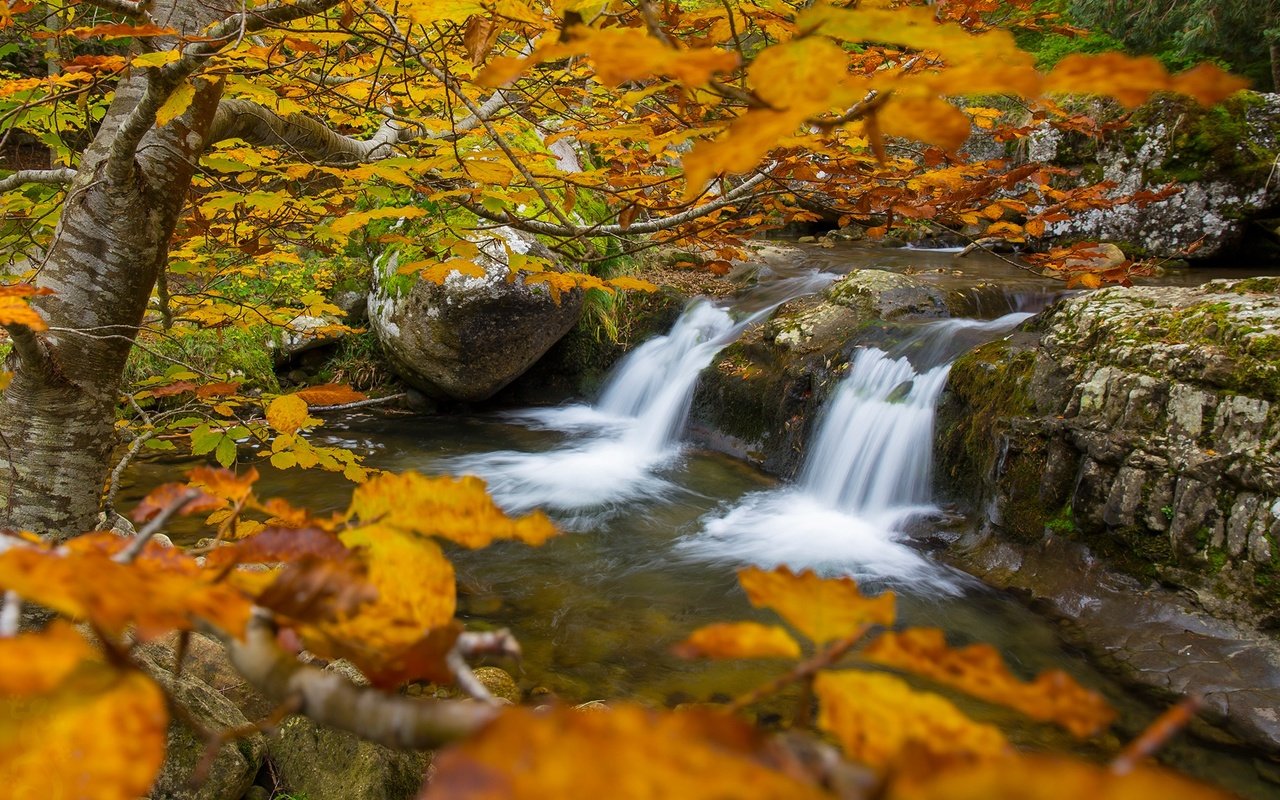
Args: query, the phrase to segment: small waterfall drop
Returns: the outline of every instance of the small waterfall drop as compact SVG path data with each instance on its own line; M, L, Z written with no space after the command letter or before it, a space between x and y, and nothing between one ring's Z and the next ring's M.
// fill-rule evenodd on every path
M606 509L634 499L663 496L676 488L658 473L680 455L680 438L699 375L722 349L784 301L821 290L837 277L826 272L774 279L737 305L752 312L737 320L727 309L704 299L690 303L668 334L653 338L629 354L615 367L598 403L523 411L509 416L530 426L561 431L575 437L553 450L542 452L500 451L456 458L447 463L448 470L476 474L487 480L491 494L510 512L540 507L570 515L594 509Z
M954 358L974 343L1009 329L1031 315L1017 312L992 321L948 320L928 325L901 348L912 350L918 367L908 358L870 347L858 350L848 374L840 383L824 411L795 486L749 495L724 513L704 519L702 530L680 542L677 548L686 555L700 559L819 570L942 592L956 592L954 579L905 543L903 530L911 519L938 511L931 503L932 449L935 408Z

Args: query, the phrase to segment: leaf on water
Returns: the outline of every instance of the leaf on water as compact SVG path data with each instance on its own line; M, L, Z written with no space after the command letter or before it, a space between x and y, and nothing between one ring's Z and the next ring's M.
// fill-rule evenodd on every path
M1100 695L1083 687L1060 669L1045 672L1029 683L1019 680L1010 670L996 649L988 644L976 644L957 649L947 647L943 630L928 628L912 628L899 632L887 632L879 636L862 652L861 657L873 663L914 673L984 700L1013 708L1036 720L1057 723L1078 737L1087 737L1105 728L1114 719L1115 713Z
M1005 755L1010 747L998 728L972 721L946 699L931 693L915 691L899 678L886 674L857 671L822 671L815 677L814 690L820 704L818 727L835 737L849 758L875 768L887 768L908 749L919 750L936 759L991 757Z
M14 798L93 798L97 800L132 800L147 795L164 759L168 720L163 693L147 676L135 671L123 672L101 663L84 662L54 692L20 698L0 697L0 767L5 793Z
M678 656L685 658L800 658L801 648L784 628L751 622L709 624L696 630L683 642L675 646L674 651Z
M4 667L0 672L0 696L15 697L46 692L58 686L81 662L94 656L96 652L70 622L55 619L43 632L26 632L7 638L0 638L0 662Z
M316 406L339 405L360 401L368 399L366 395L353 389L348 385L329 383L310 387L294 392L294 396L301 398L309 405Z
M296 395L281 395L272 400L266 410L266 419L273 429L286 434L293 434L306 425L309 419L307 401Z
M355 489L347 518L357 517L364 523L376 523L425 536L435 536L472 549L484 547L497 540L512 539L533 545L540 545L557 532L552 522L540 511L517 517L508 517L492 500L483 481L473 476L458 478L425 476L412 471L399 475L385 474L371 479Z
M1060 800L1064 798L1085 798L1097 800L1227 800L1233 795L1157 767L1141 765L1125 775L1114 774L1104 767L1061 756L1026 754L1014 757L958 767L939 772L903 771L895 775L887 790L887 800Z
M865 625L891 625L895 618L895 598L891 591L871 598L862 595L853 579L846 577L825 579L808 570L796 575L784 566L771 572L752 567L739 571L739 580L752 604L757 607L768 607L803 634L819 645L854 634Z
M175 504L184 495L192 491L192 487L185 484L173 482L162 484L151 490L139 503L130 514L130 519L137 523L147 522L165 509ZM186 515L214 510L225 506L225 501L212 495L197 490L197 494L185 503L177 513L181 515Z
M476 735L438 755L435 775L418 800L473 800L495 798L538 800L573 797L633 800L749 797L755 799L802 800L831 797L816 786L775 769L764 736L732 717L704 711L661 712L623 704L598 711L555 709L545 712L512 707Z

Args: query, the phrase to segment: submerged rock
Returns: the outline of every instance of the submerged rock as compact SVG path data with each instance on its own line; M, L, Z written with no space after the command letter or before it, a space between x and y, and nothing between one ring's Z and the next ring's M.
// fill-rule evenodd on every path
M1239 281L1214 281L1197 288L1148 287L1107 289L1062 302L1046 313L1033 333L980 347L955 363L939 420L938 461L951 493L981 497L991 527L1016 540L1034 543L1047 533L1073 537L1132 574L1195 592L1202 605L1215 613L1269 626L1280 622L1280 464L1280 296L1280 279L1262 278Z
M393 254L380 260L373 272L373 290L368 299L369 322L394 368L407 383L433 397L471 402L486 400L523 373L571 329L581 314L584 293L577 289L553 294L546 284L528 282L511 274L506 250L553 259L553 254L531 236L506 228L497 230L498 238L478 242L480 253L475 262L485 270L482 278L452 273L440 284L397 274L398 258Z

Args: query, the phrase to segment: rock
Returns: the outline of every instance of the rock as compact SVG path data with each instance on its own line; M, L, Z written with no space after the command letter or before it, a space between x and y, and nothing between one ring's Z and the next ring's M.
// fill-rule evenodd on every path
M169 727L165 762L149 796L153 800L239 800L252 784L266 754L266 738L258 734L223 745L208 774L208 778L197 788L191 788L188 783L193 771L204 756L206 742L186 725L175 719ZM176 677L172 669L174 655L171 647L155 643L139 649L137 657L147 671L208 730L218 731L244 727L250 722L245 715L219 686L231 680L224 670L225 656L214 654L213 647L221 654L221 645L199 636L192 636L193 654L184 664L184 668ZM200 674L209 674L214 684L203 679Z
M1240 281L1212 281L1200 287L1143 287L1106 289L1063 301L1044 314L1031 334L978 348L954 364L939 417L937 449L945 491L957 497L978 496L994 531L1015 541L1035 542L1045 529L1071 536L1131 575L1189 589L1210 612L1264 627L1280 620L1280 558L1271 529L1280 524L1280 278L1257 278Z
M481 684L495 697L513 704L520 704L523 694L511 675L503 669L489 666L483 666L474 669L474 674Z
M480 254L476 263L486 271L482 278L452 273L440 284L397 275L398 258L394 253L379 260L374 269L374 287L368 301L369 323L385 350L390 363L407 383L433 397L471 402L486 400L523 373L574 326L582 311L583 293L575 288L555 298L544 283L526 283L523 278L510 279L506 250L553 259L553 255L532 236L500 227L495 238L479 241Z
M321 727L306 717L294 716L286 720L268 746L269 755L281 782L295 796L315 800L409 800L417 795L430 761L429 753L393 750L364 740L351 733Z
M1127 257L1119 247L1111 243L1099 243L1091 247L1086 251L1079 252L1064 259L1062 269L1066 271L1075 271L1084 270L1101 271L1122 265L1127 261Z
M300 315L291 320L288 324L277 336L268 343L274 361L277 367L287 365L301 354L336 342L347 330L342 321L333 316Z
M1046 126L1032 137L1027 158L1078 171L1080 185L1106 180L1115 184L1108 194L1116 198L1142 192L1156 192L1176 181L1180 191L1148 204L1127 204L1075 213L1070 218L1048 224L1046 239L1123 241L1145 255L1164 258L1188 256L1199 259L1219 257L1240 243L1254 219L1274 218L1280 202L1280 186L1271 178L1272 164L1280 154L1280 94L1241 92L1212 108L1202 108L1189 97L1163 94L1133 112L1129 124L1099 140L1083 134L1067 133ZM1114 105L1090 109L1105 121L1120 117L1123 111Z
M368 320L368 291L344 290L335 293L332 301L344 314L343 321L349 325L359 325Z

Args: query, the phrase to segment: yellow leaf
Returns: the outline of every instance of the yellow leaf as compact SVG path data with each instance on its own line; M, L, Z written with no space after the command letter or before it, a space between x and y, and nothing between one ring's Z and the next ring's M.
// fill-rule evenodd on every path
M753 606L771 608L796 629L819 645L857 633L862 627L873 624L890 625L895 619L895 597L888 591L874 598L868 598L862 595L853 579L847 577L824 579L809 570L796 575L785 567L770 572L752 567L739 571L739 580Z
M465 23L470 16L488 14L484 5L476 0L408 0L399 4L398 8L399 12L405 14L410 21L416 25L429 27L437 23L444 22Z
M483 278L486 274L485 269L479 265L462 258L455 258L442 263L424 262L418 262L419 268L415 270L421 279L436 284L443 284L450 275L456 273L475 278ZM421 267L425 264L430 266Z
M627 276L621 276L606 281L607 285L620 290L628 291L630 290L648 292L655 292L659 288L654 284L645 280Z
M438 755L435 774L421 800L476 800L502 797L508 800L549 800L553 798L603 798L622 800L751 798L755 800L814 800L831 797L819 788L769 768L765 737L732 717L703 711L660 712L621 704L599 712L559 708L543 713L524 708L510 708L472 738Z
M1131 772L1121 775L1085 761L1043 754L1027 754L1011 758L957 767L940 772L904 771L896 775L887 792L887 800L1061 800L1065 798L1086 798L1093 800L1227 800L1234 796L1155 766L1138 766Z
M779 626L770 626L752 622L711 624L698 629L674 649L683 658L705 657L710 658L798 658L801 654L800 647L785 629Z
M735 120L724 134L713 141L699 141L683 160L686 183L686 200L691 200L701 194L707 182L716 175L744 172L755 167L768 151L778 144L781 139L792 134L808 115L807 108L778 111L766 109L753 109Z
M823 672L816 676L813 689L820 703L818 727L835 737L849 758L875 768L887 768L908 747L922 750L936 758L959 757L991 757L1005 755L1009 747L1003 735L995 727L974 722L945 699L934 694L914 691L901 679L885 674L856 671Z
M861 656L872 663L914 673L984 700L1013 708L1036 720L1058 724L1080 737L1090 736L1104 728L1115 718L1115 713L1100 695L1083 687L1061 670L1046 671L1029 683L1019 680L1009 669L996 649L987 644L976 644L958 649L948 648L943 631L936 629L911 628L900 632L886 632L875 639Z
M483 481L473 475L456 479L448 477L431 477L412 472L399 475L385 474L372 479L355 489L347 517L357 517L364 523L376 523L425 536L440 537L469 548L480 548L500 539L512 539L535 545L541 544L558 532L550 521L540 510L521 517L510 518L496 506L487 492Z
M937 95L916 97L894 97L882 107L875 117L883 134L902 137L937 145L948 151L956 151L970 136L970 120L962 111Z
M56 687L83 661L94 656L95 651L71 623L64 620L56 620L42 632L22 633L13 637L0 639L0 695L13 697L46 692Z
M1133 57L1118 53L1105 53L1096 55L1074 54L1062 59L1047 76L1045 91L1068 93L1093 93L1113 96L1125 107L1135 107L1145 102L1152 92L1170 90L1190 94L1202 104L1209 105L1225 98L1247 86L1247 81L1229 75L1216 67L1206 64L1175 77L1171 76L1155 58L1148 56Z
M194 87L190 81L184 80L166 100L156 112L156 123L161 126L167 125L171 121L186 111L194 98Z
M808 109L814 106L825 106L830 102L833 86L838 84L845 71L848 57L840 47L829 39L818 37L809 37L769 47L762 51L748 68L747 74L758 96L771 106L778 109L800 106Z
M176 49L169 49L144 53L134 57L131 61L131 65L139 67L157 67L178 61L181 57L181 51Z
M402 207L384 207L345 215L330 224L330 232L341 235L347 235L365 226L369 222L376 219L418 218L427 214L426 209L416 206L406 206Z
M288 434L294 434L308 422L307 401L296 395L283 395L274 399L266 409L266 418L271 427L280 432Z
M163 693L147 676L135 671L123 672L103 664L86 663L50 694L19 699L0 697L0 770L6 795L15 798L93 798L97 800L132 800L147 795L165 756L167 715Z
M0 324L7 325L23 325L33 331L42 331L47 329L47 325L43 319L23 298L14 296L0 296Z

